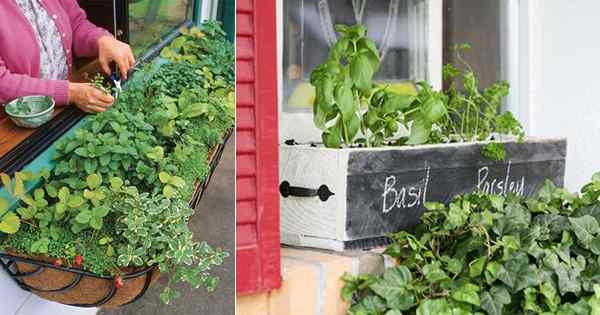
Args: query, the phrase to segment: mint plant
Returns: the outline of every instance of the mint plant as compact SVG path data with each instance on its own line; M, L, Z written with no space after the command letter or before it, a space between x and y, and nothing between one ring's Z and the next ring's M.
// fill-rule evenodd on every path
M157 265L164 274L171 272L169 286L160 297L165 303L180 295L173 287L178 282L185 282L196 288L202 286L213 291L218 279L210 274L213 267L220 264L228 254L201 241L195 241L187 223L193 212L188 203L198 180L203 180L209 174L208 153L223 140L223 135L234 126L235 110L233 64L219 64L232 60L234 47L223 39L217 25L210 22L184 33L185 43L177 53L184 59L146 67L137 71L109 110L87 118L84 124L56 145L56 167L50 172L35 174L28 172L17 173L13 181L5 175L0 177L5 188L20 201L15 212L9 211L8 204L0 200L0 232L11 233L0 241L0 249L30 256L44 255L55 259L55 265L74 267L100 274L114 276L118 286L124 269ZM25 191L24 181L33 181L41 183L31 194Z

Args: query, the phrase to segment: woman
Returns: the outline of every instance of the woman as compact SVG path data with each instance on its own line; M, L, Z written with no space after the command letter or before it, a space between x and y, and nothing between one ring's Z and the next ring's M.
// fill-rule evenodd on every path
M97 27L87 20L86 14L79 6L76 0L0 0L0 105L19 97L29 95L45 95L52 96L58 105L74 104L87 113L104 112L114 101L113 97L105 94L87 83L71 83L67 79L73 68L73 54L83 57L97 57L104 72L111 74L110 65L113 61L118 65L122 78L127 78L127 72L133 67L135 62L132 51L128 45L117 40L105 30Z

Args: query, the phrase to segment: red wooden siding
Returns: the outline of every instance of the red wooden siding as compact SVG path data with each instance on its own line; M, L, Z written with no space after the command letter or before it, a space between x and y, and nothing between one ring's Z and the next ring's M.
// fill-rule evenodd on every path
M237 121L236 125L237 181L237 262L237 294L246 294L273 289L280 286L279 204L278 187L278 139L276 45L276 7L275 0L237 0L237 31L236 35L237 69Z

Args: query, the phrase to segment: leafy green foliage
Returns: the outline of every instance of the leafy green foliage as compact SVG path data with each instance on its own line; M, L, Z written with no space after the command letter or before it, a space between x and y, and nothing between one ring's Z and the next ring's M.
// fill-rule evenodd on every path
M600 182L599 173L582 189L580 197L547 182L535 197L528 199L512 196L504 197L496 195L470 194L456 197L448 206L431 202L414 233L401 232L391 235L393 242L384 252L396 260L397 265L388 269L380 276L373 275L343 276L345 285L342 291L342 297L353 302L349 314L366 315L411 314L597 314L600 310L600 223L600 201L598 197Z
M120 94L114 106L105 112L89 117L84 125L57 144L55 160L57 164L50 174L18 173L13 183L7 176L0 176L5 187L22 201L15 212L8 212L0 201L0 231L11 233L0 245L6 250L33 255L43 255L62 260L66 264L101 274L119 276L124 268L139 268L149 265L158 265L164 273L171 273L169 287L160 297L166 302L179 295L173 287L176 282L185 282L196 288L202 286L213 291L218 280L210 274L213 267L220 264L228 254L203 242L195 242L187 223L193 212L187 202L195 187L196 181L204 179L208 175L207 153L223 140L223 134L234 125L235 107L233 80L227 81L223 77L233 77L233 65L214 65L200 60L209 59L225 62L228 52L233 51L232 44L222 41L214 23L210 22L199 28L211 31L196 38L200 43L199 49L183 48L181 52L186 60L178 63L169 62L139 70ZM37 180L42 184L30 194L24 190L24 180ZM74 265L76 257L82 257L83 264ZM213 49L204 49L205 42L211 42ZM20 222L27 223L19 230Z
M490 140L494 134L511 134L523 138L523 131L519 123L510 112L498 114L503 100L508 94L509 87L506 82L495 83L481 91L475 73L462 57L459 51L469 49L468 45L452 47L462 68L449 64L444 67L443 76L449 86L448 90L436 91L426 82L417 83L419 90L416 96L396 94L386 86L378 86L373 83L373 79L380 66L380 57L374 43L367 36L367 28L362 25L347 26L338 25L336 29L341 36L331 49L328 58L311 72L310 82L316 88L316 96L313 108L315 126L322 130L322 141L326 147L337 148L344 146L365 145L371 147L392 143L396 145ZM496 159L501 157L502 150L497 145L483 152L485 156ZM401 128L410 130L408 137L398 139Z
M487 158L496 161L504 161L506 157L506 151L504 145L500 143L494 142L490 142L490 143L483 145L482 149L481 150L482 155Z

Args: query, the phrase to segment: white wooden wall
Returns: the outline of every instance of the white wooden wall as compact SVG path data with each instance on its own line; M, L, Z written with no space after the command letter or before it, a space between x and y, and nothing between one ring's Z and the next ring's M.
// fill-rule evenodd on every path
M47 301L40 298L35 295L20 289L8 275L2 270L0 270L0 314L5 315L95 315L98 309L81 308L71 307Z

